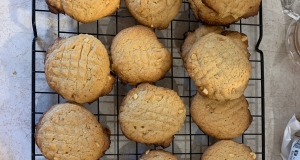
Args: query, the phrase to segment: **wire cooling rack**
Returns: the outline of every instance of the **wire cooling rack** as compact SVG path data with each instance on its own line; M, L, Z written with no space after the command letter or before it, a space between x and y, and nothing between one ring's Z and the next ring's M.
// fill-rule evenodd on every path
M119 10L114 14L89 24L81 24L62 14L57 15L50 13L46 5L45 0L32 0L32 21L34 37L32 44L32 150L32 159L40 160L45 159L36 145L34 137L35 127L39 118L48 107L66 101L48 87L45 79L44 70L44 60L47 47L52 44L57 37L67 37L81 33L85 33L96 36L106 47L109 51L113 37L122 29L138 24L125 7L123 0ZM184 39L183 34L188 31L194 30L201 25L194 17L186 0L184 0L179 13L170 24L168 29L164 30L154 30L158 38L172 53L173 61L173 67L166 75L164 79L154 84L176 90L184 102L187 108L187 113L185 123L180 132L176 134L174 139L170 146L164 150L171 152L180 159L185 160L199 160L205 149L216 141L216 140L204 134L198 128L192 121L189 111L190 98L196 93L196 88L183 67L182 61L180 57L180 48ZM249 103L249 108L253 117L253 122L247 131L241 136L234 140L243 143L251 147L253 151L257 154L257 159L265 159L265 149L264 88L264 65L263 52L258 48L263 35L262 16L262 7L260 7L259 15L243 20L224 28L228 30L236 30L244 33L248 35L249 43L250 60L252 65L252 74L245 95ZM101 159L110 160L133 160L138 159L147 149L157 149L161 147L149 146L131 141L125 138L121 131L117 120L118 112L118 107L125 95L132 87L128 85L122 85L118 79L112 92L108 95L100 98L95 102L91 104L84 104L98 119L102 124L111 130L111 147Z

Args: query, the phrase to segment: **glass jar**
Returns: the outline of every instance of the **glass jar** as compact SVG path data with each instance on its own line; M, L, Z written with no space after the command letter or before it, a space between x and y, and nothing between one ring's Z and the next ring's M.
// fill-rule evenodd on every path
M286 37L286 46L287 50L290 54L296 64L300 65L300 15L300 0L281 0L282 7L283 9L283 13L287 14L289 16L295 20L291 22L287 30Z
M287 30L286 37L286 46L287 50L290 54L290 55L296 64L300 65L300 31L300 23L296 21L292 21L289 26Z

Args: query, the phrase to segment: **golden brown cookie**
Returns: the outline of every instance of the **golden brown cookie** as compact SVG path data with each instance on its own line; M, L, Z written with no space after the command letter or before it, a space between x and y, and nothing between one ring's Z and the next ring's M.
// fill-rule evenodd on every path
M186 109L183 102L176 92L172 90L165 88L161 87L157 87L150 84L144 83L139 85L135 88L129 91L125 97L120 107L119 120L121 129L124 135L129 139L140 143L144 143L148 145L153 144L164 147L168 147L173 139L174 134L180 130L184 123L186 115Z
M118 33L114 38L112 42L111 48L112 62L112 69L120 79L124 83L128 83L134 85L145 82L152 83L162 79L171 67L172 63L172 57L169 51L163 44L158 41L156 36L154 32L149 28L141 25L131 27L127 28Z
M79 35L68 38L61 38L57 39L55 43L48 49L46 58L45 63L45 73L46 79L50 87L59 94L66 99L73 102L81 103L92 102L100 96L108 94L112 89L115 81L115 77L110 74L110 64L108 54L106 49L100 41L94 37L89 35Z
M256 154L253 152L252 152L251 148L243 144L240 144L231 140L223 140L219 141L214 144L206 149L203 154L201 158L201 160L255 160L256 158Z
M187 56L187 63L186 65L189 76L193 79L197 87L198 92L202 95L206 96L209 98L221 101L230 100L238 98L243 94L247 86L251 73L251 65L244 53L244 51L242 48L238 47L236 43L228 37L214 33L209 33L196 42L191 49Z
M203 3L210 8L216 12L219 16L223 18L229 16L231 16L237 19L241 17L244 17L256 15L258 13L260 2L261 4L261 0L242 0L238 1L226 0L202 0Z
M145 154L140 157L139 160L177 160L179 159L172 154L172 153L162 150L147 150Z
M212 137L219 139L233 139L241 135L244 131L248 129L252 121L252 117L250 112L248 109L248 103L244 95L239 98L233 100L223 101L218 101L210 99L206 97L201 96L200 94L197 94L192 98L190 112L191 112L191 116L193 120L197 125L200 129L202 131L206 134Z
M185 65L187 57L187 56L190 50L195 43L202 37L209 33L215 33L220 34L223 30L221 27L217 26L211 26L203 25L198 28L193 32L187 32L185 35L186 37L183 44L181 48L181 56L184 63Z
M94 115L90 112L84 107L78 104L74 103L63 103L52 106L47 112L46 111L40 119L37 125L35 135L35 140L37 145L41 151L45 158L52 160L60 159L69 160L94 160L99 158L103 156L105 152L110 146L109 134L109 130L102 128L102 126L97 120Z
M87 23L92 22L109 15L113 13L119 8L120 4L120 0L87 0L89 1L83 0L46 0L48 7L51 12L56 14L61 13L69 15L69 16L78 21L83 23Z
M182 0L130 0L125 0L125 3L127 7L130 12L135 18L136 20L142 24L152 28L160 29L164 29L168 28L169 24L178 13L182 3Z
M205 5L202 1L203 0L188 0L189 3L194 15L197 20L204 23L208 25L229 25L240 20L242 18L235 18L232 16L231 15L224 17L219 16L215 11Z

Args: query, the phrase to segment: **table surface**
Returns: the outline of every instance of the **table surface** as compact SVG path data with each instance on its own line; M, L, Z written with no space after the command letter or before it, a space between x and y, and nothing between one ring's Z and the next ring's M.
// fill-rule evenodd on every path
M31 58L31 42L33 38L31 23L31 1L23 0L0 1L1 12L0 35L0 85L1 83L0 93L0 159L13 160L19 160L30 159L31 153ZM260 47L264 52L265 66L265 96L266 144L266 159L270 159L274 160L281 159L280 154L280 150L283 132L288 121L294 113L299 113L298 106L300 102L298 95L300 95L300 86L298 81L300 77L300 66L295 65L287 52L286 52L284 39L286 30L292 19L282 14L279 0L263 0L264 33L263 40Z

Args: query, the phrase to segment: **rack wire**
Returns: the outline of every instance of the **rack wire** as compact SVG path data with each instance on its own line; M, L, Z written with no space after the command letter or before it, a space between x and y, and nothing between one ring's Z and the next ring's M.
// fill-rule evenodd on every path
M44 0L32 0L32 22L34 38L32 42L32 122L31 160L36 160L45 159L35 144L34 134L36 125L39 118L47 108L54 104L66 101L48 87L45 80L43 64L47 46L53 43L54 39L58 37L67 37L81 33L85 33L96 36L109 50L112 38L122 29L138 24L130 14L122 2L120 9L114 14L89 24L81 24L64 15L55 15L49 12ZM188 31L195 30L200 24L194 17L186 0L184 0L179 13L170 24L167 30L154 30L160 42L170 49L173 59L173 67L166 75L164 79L155 84L175 90L183 100L187 108L187 112L185 124L180 132L176 134L174 139L170 146L164 149L171 152L180 159L189 160L199 160L205 149L216 141L216 140L204 134L192 121L189 111L190 99L196 92L194 84L183 67L182 61L179 54L181 45L184 39L183 34ZM229 26L223 27L229 30L236 30L247 34L249 41L249 51L251 54L250 61L252 65L252 74L245 95L249 103L249 108L253 117L253 122L247 131L241 136L233 140L249 145L257 155L257 159L265 160L265 113L264 108L265 104L264 89L264 60L263 53L259 48L263 33L262 4L259 13L257 16L240 21ZM118 107L126 93L133 87L121 84L118 79L111 94L101 97L95 102L91 104L84 104L98 119L102 124L111 130L111 147L101 159L112 160L129 160L138 159L147 149L159 149L160 147L146 145L130 141L124 137L120 129L117 119L119 110Z

